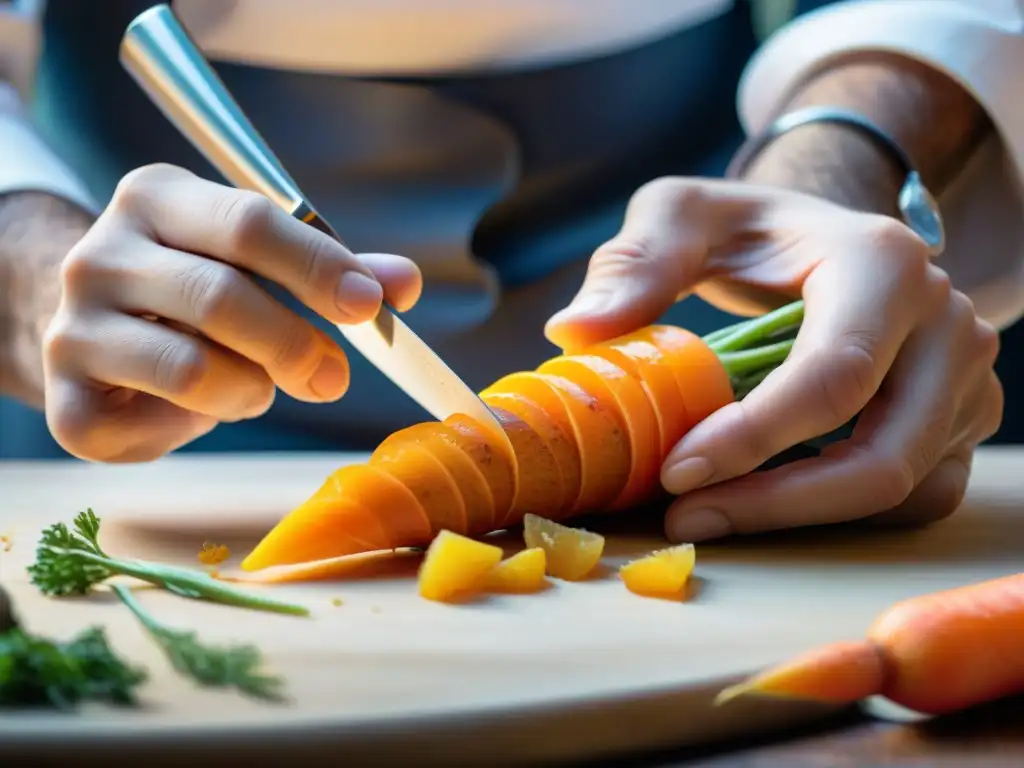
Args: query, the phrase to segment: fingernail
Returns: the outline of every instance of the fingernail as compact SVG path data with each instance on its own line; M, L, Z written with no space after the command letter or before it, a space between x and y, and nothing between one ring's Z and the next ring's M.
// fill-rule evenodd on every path
M342 361L331 355L325 355L319 366L309 380L308 385L316 396L327 401L334 401L343 395L347 388L349 380L349 371L347 365Z
M578 317L599 313L608 308L611 302L612 294L607 291L590 291L577 296L567 307L554 315L552 320L558 322L574 319Z
M336 302L338 307L345 315L354 319L368 319L376 313L383 299L383 289L379 282L370 277L355 271L347 271L343 275L339 283L336 296Z
M724 537L732 532L732 526L727 517L717 510L711 509L698 509L670 515L669 519L666 524L666 532L670 540L676 543L694 543Z
M698 457L685 459L664 469L662 473L662 484L667 492L677 495L696 489L710 481L714 474L714 468L708 459Z

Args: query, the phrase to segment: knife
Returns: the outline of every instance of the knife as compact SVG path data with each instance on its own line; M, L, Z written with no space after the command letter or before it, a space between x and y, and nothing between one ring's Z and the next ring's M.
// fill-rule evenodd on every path
M157 5L140 14L128 25L120 46L120 62L167 119L236 187L261 193L289 214L341 242L341 238L309 202L243 112L167 3ZM469 416L488 429L511 451L511 443L494 414L473 390L465 384L439 356L384 304L375 319L355 325L338 325L338 329L355 348L436 419L440 421L456 413Z

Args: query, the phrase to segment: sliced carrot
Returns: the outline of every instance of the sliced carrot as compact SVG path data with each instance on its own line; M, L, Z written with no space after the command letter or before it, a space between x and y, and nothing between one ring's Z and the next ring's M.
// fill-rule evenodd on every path
M568 433L538 405L522 395L508 394L489 394L483 399L493 407L497 407L514 415L523 421L540 436L553 456L561 477L563 495L558 498L553 497L545 503L544 509L551 514L568 513L579 494L581 478L581 466L580 457L571 428ZM535 502L524 511L541 511ZM530 461L525 455L522 461Z
M602 402L618 407L608 409L618 416L630 443L631 465L629 478L621 493L607 508L611 511L631 508L650 499L653 492L657 490L661 466L659 433L655 412L640 382L620 367L599 355L580 355L554 357L540 366L537 372L560 376L573 382Z
M369 465L389 474L409 489L424 509L434 535L444 528L464 534L466 527L466 515L462 496L451 475L443 463L428 450L422 446L407 441L398 443L393 442L391 448L384 452L376 450L371 456Z
M546 374L534 374L552 385L568 411L574 428L581 457L582 472L581 493L573 510L583 513L600 510L610 503L621 493L629 478L631 463L629 437L613 414L612 408L602 403L594 396L567 379Z
M681 392L674 375L665 361L662 353L651 342L624 339L611 341L597 345L587 351L591 354L602 356L640 379L657 418L660 440L660 459L664 460L686 432L686 413Z
M674 326L652 325L638 331L635 337L650 342L661 350L677 381L687 414L686 431L734 400L734 392L728 372L714 351L699 337L689 331Z
M518 523L526 511L558 504L565 495L563 480L555 459L543 438L526 422L514 414L496 405L488 403L506 431L518 459L519 477L517 481L517 494L509 513L495 528L504 528Z
M414 425L391 435L378 446L377 451L383 455L406 442L414 443L428 451L445 466L460 493L465 511L466 521L463 531L472 534L483 534L493 530L495 504L493 495L481 471L461 447L461 438L454 428L442 423L429 422Z
M285 516L241 563L241 569L248 571L274 566L294 564L389 548L390 544L381 525L378 511L371 510L347 500L337 499L323 501L313 498Z
M579 495L571 507L573 512L593 511L612 500L624 487L630 471L630 460L628 439L619 423L597 399L566 379L535 372L521 372L503 377L483 394L500 393L520 394L535 403L546 413L561 422L564 417L567 428L574 437L581 461L581 486Z
M331 488L332 498L347 499L377 513L381 519L387 521L386 531L389 535L389 547L418 546L429 542L432 532L429 519L423 506L409 488L387 473L375 467L363 464L345 466L333 473L328 481Z
M446 419L444 423L452 428L461 448L478 468L491 492L494 504L494 510L491 530L500 525L510 510L515 496L516 484L516 472L513 464L506 455L507 451L494 444L489 433L470 417L457 414Z

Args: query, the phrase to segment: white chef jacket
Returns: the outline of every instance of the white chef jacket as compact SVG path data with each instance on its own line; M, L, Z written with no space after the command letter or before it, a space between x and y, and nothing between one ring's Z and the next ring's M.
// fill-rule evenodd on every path
M980 314L1004 328L1024 313L1024 0L851 0L806 15L774 32L747 67L738 95L739 116L748 133L762 129L792 85L833 56L856 50L886 50L912 56L945 71L973 93L994 120L997 134L973 157L968 170L942 198L949 245L941 260L957 286L973 298ZM609 53L695 25L728 11L734 0L286 0L176 0L174 8L211 59L295 70L354 75L431 75L523 69ZM30 92L39 43L43 0L0 0L0 82L0 127L0 192L41 189L95 210L101 207L71 170L37 136L21 103ZM737 0L757 3L756 18L769 30L785 21L795 4L789 0Z

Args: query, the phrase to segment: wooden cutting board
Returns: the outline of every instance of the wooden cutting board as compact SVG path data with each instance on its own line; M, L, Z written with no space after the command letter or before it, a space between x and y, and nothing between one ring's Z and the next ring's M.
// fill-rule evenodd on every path
M0 532L10 535L14 547L0 556L0 574L25 625L32 631L65 637L95 623L105 624L119 650L151 671L141 711L90 708L74 716L7 712L0 720L0 764L13 756L38 758L74 755L76 765L114 756L162 766L233 757L258 765L313 759L315 764L480 766L595 759L616 753L690 744L779 727L826 714L822 708L752 701L712 709L709 701L724 685L764 665L820 642L859 635L876 614L897 599L1020 571L1024 556L1024 450L988 449L980 452L968 499L960 513L926 531L890 532L836 529L698 547L697 577L687 602L644 599L628 594L614 573L615 564L664 544L651 529L620 516L609 542L606 575L580 584L559 583L541 595L492 598L459 607L429 603L415 594L415 557L366 560L341 582L265 587L313 608L312 619L276 616L191 601L151 589L139 593L145 605L167 624L196 629L209 642L252 642L263 650L271 667L287 678L291 702L277 705L250 702L237 695L199 690L175 676L128 612L108 594L57 601L39 596L23 574L41 528L91 506L104 519L105 545L116 553L194 563L199 546L208 539L232 546L234 563L284 512L307 496L346 456L173 457L145 466L105 467L63 462L0 465Z

